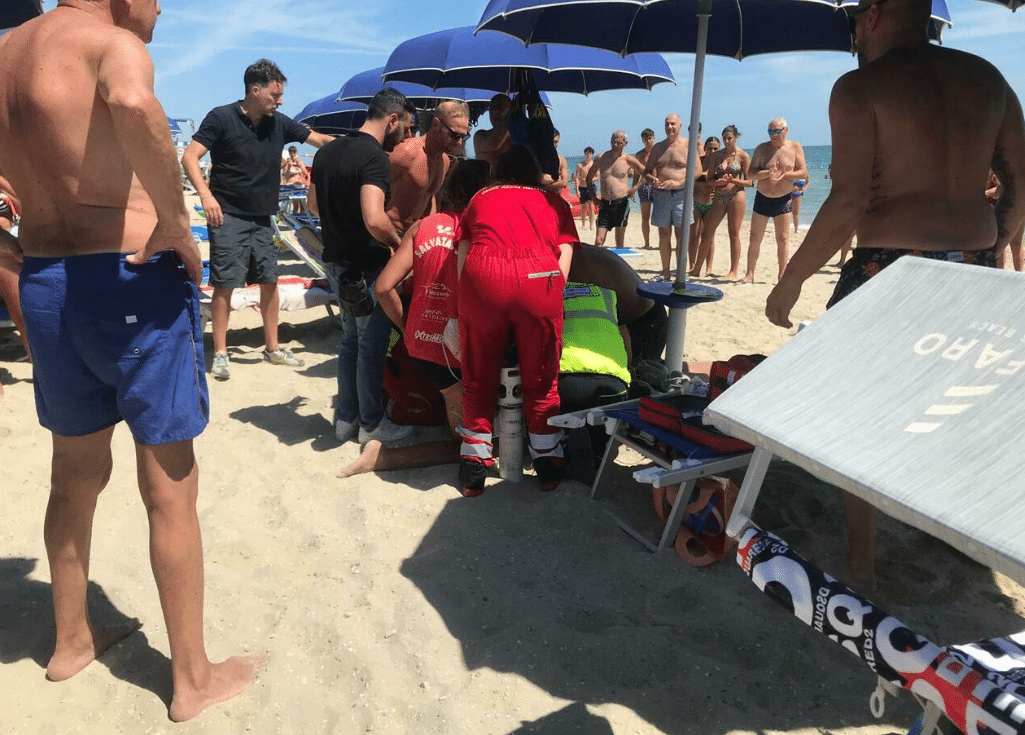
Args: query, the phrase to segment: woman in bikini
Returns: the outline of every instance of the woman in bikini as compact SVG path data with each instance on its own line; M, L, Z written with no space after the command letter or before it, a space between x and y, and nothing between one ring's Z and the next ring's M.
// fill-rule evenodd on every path
M695 264L689 274L693 277L701 276L701 265L707 264L706 273L711 275L715 231L725 216L727 220L730 243L730 270L726 278L736 278L739 270L741 250L740 229L746 204L745 187L754 185L748 178L750 156L736 144L740 134L735 125L727 125L722 132L723 148L705 157L706 180L713 186L713 206L704 219L704 225Z
M283 159L281 163L281 184L285 185L300 186L307 189L309 185L309 176L304 162L299 158L296 146L290 146L288 150L288 157Z
M701 158L701 174L695 179L694 190L694 221L691 226L688 251L689 261L689 269L694 270L695 261L707 214L711 211L713 204L713 193L714 189L704 173L707 157L720 149L721 144L718 138L711 136L704 142L704 154ZM711 254L708 260L711 268Z

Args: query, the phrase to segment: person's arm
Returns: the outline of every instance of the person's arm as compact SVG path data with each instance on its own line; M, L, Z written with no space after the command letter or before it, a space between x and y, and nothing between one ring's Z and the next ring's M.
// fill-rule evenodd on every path
M316 190L314 184L310 182L307 192L307 197L306 206L307 210L315 216L320 218L320 212L316 194Z
M560 252L558 260L559 264L559 268L565 280L568 280L568 276L571 265L574 248L574 243L564 243L559 246Z
M392 256L376 280L375 292L378 300L383 310L395 326L405 333L405 316L397 287L403 281L413 268L413 242L420 223L416 223L406 233L399 248Z
M469 240L463 239L458 242L457 257L457 276L460 277L467 257L470 245Z
M633 197L635 193L640 187L642 183L642 175L637 173L644 170L644 165L637 159L634 156L626 154L625 157L627 162L631 167L634 172L633 181L632 185L629 190L628 196Z
M599 173L599 165L600 157L593 162L585 178L585 187L588 189L592 187L595 176Z
M1009 243L1013 234L1019 230L1025 220L1025 199L1022 195L1025 188L1025 137L1022 108L1016 95L1010 87L1006 85L1004 115L995 146L991 166L1000 183L1000 193L994 208L998 229L996 245L997 252L1001 252Z
M764 165L763 157L764 159L763 146L768 144L760 144L754 151L751 158L751 162L749 166L749 178L754 182L770 178L772 171Z
M787 328L792 326L789 316L800 295L804 281L824 266L854 231L869 203L872 183L872 163L875 157L876 121L872 106L861 93L858 80L849 73L838 80L833 89L829 107L832 141L848 141L845 145L834 147L832 189L812 224L805 239L788 264L779 282L767 298L765 314L772 323Z
M402 243L395 226L385 212L385 194L382 188L374 184L363 184L360 189L360 202L363 219L369 233L379 242L387 246L394 252Z
M167 132L167 117L154 93L154 76L153 63L142 41L129 32L122 32L122 38L106 47L99 62L97 80L97 93L108 107L118 141L136 176L152 202L157 213L157 224L146 245L127 259L136 264L144 262L159 250L171 248L182 260L190 277L198 286L202 277L202 265L200 253L189 226L189 217L185 203L176 151Z
M330 135L321 133L314 131L310 131L309 135L305 141L305 143L317 148L320 148L335 139Z
M223 213L219 203L213 195L205 178L202 173L199 161L208 152L208 148L193 138L183 152L181 163L186 175L195 188L206 215L208 224L217 227L223 224Z
M808 172L805 155L803 149L800 143L794 142L796 150L796 155L794 167L791 171L785 172L783 178L789 179L791 182L804 179L806 182L808 178Z

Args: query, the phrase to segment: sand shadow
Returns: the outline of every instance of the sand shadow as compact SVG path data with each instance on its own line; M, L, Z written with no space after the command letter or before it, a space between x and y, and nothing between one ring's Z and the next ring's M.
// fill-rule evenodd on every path
M582 733L586 735L614 735L612 728L606 719L589 712L583 703L577 702L534 721L524 723L509 735L565 735L569 733Z
M909 696L888 702L885 720L875 721L867 705L876 677L859 659L807 627L759 592L729 558L704 570L684 566L672 552L650 555L617 528L582 484L568 482L555 494L541 494L529 479L521 485L490 484L482 498L451 500L401 570L436 609L452 636L460 642L466 666L518 674L558 698L586 704L618 703L664 731L718 735L736 731L787 731L802 728L836 729L888 725L895 731L905 731L920 711ZM956 643L1022 629L1021 619L989 597L998 593L990 575L949 548L935 549L936 543L887 519L880 525L883 585L892 588L899 577L906 592L879 601L884 608L939 644ZM842 524L836 492L787 464L773 465L760 506L772 508L755 519L785 538L803 530L802 542L828 536L828 546L842 543ZM613 478L614 492L640 494L651 508L651 490L633 481L626 466ZM898 572L910 555L928 556L928 563ZM822 545L803 548L794 540L799 552L814 559ZM930 566L937 580L928 583L915 576ZM968 592L958 602L959 584Z
M333 430L328 420L320 413L304 415L299 413L299 409L307 405L309 400L305 397L297 396L287 403L247 407L230 413L229 417L243 423L250 424L275 436L279 442L287 446L293 446L320 439L328 433L333 441Z
M51 587L48 583L29 579L37 564L34 558L0 558L0 664L8 664L29 658L40 667L39 680L41 685L45 683L44 670L53 652L54 624ZM132 685L152 692L169 707L172 696L170 659L150 645L144 631L140 629L101 656L96 663L106 666L114 676ZM95 624L102 626L128 623L131 619L118 609L99 585L90 581L87 594L90 615Z

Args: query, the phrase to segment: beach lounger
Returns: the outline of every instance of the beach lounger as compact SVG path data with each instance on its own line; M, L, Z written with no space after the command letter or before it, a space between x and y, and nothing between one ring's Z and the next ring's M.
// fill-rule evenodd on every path
M632 473L636 481L659 488L680 484L680 488L664 526L652 537L635 520L606 507L607 512L620 527L650 551L655 552L673 545L696 481L702 477L745 467L751 456L750 452L726 454L716 452L642 420L639 415L639 401L631 400L622 403L560 415L550 419L548 423L567 429L580 428L586 425L604 425L610 437L598 471L592 484L590 498L597 499L601 490L607 490L607 472L614 462L620 444L629 447L656 465ZM682 458L669 460L644 441L643 435L664 443L680 454Z
M751 513L771 458L776 455L867 501L889 515L930 534L988 566L1025 584L1025 494L1021 492L1020 457L1002 445L1025 432L1025 316L1020 308L1023 277L1013 272L906 257L895 263L815 321L708 406L704 418L717 428L756 447L727 531L740 542L738 562L769 595L784 600L795 615L824 633L822 614L856 614L840 642L869 663L887 682L910 689L930 702L927 714L942 712L964 732L1025 733L1025 691L1021 637L966 647L937 647L878 611L873 625L863 625L870 611L850 591L818 588L822 573L791 558L786 547L751 524Z

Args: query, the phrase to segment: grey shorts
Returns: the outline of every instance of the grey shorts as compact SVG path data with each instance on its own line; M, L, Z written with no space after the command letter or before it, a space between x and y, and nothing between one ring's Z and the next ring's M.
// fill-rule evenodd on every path
M218 227L208 226L210 249L210 285L215 287L239 288L249 284L276 283L278 278L276 248L274 244L273 231L269 216L247 216L224 213L224 223Z
M684 189L669 190L665 189L655 189L650 221L656 228L682 227L684 220L683 202L684 198Z

